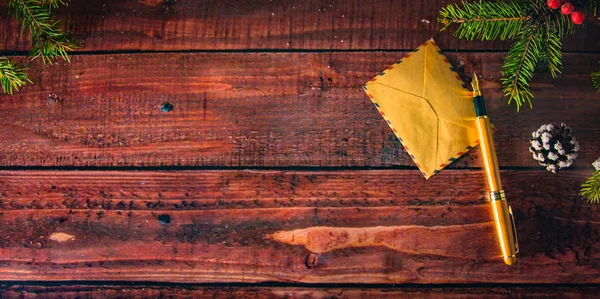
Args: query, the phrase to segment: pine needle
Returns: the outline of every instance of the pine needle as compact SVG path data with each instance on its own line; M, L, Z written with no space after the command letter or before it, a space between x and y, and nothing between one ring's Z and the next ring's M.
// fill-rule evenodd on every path
M541 36L537 26L526 26L520 34L519 38L509 51L504 64L502 74L503 75L502 82L504 86L503 93L509 98L508 103L515 102L518 111L523 104L527 102L531 108L531 100L533 97L529 87L529 82L532 80L536 65L542 60L544 46L543 41L545 40Z
M545 23L545 30L543 34L545 41L543 44L546 57L544 59L548 66L548 70L553 78L556 78L562 71L562 64L561 37L558 30L549 23Z
M593 16L597 16L597 13L598 5L600 1L596 0L588 0L583 3L583 11L593 15Z
M600 71L596 72L594 72L591 74L592 80L593 85L595 89L596 89L599 94L600 92Z
M516 37L520 32L524 22L533 18L527 14L526 8L523 4L513 1L483 2L483 1L471 3L463 1L461 5L455 4L451 4L441 9L438 21L444 24L443 30L454 24L460 24L454 34L455 36L471 40L475 39L486 40L493 40L499 38L502 40Z
M52 63L55 58L60 57L69 62L68 52L76 48L75 42L60 28L62 24L52 19L52 11L62 5L67 5L69 0L9 0L8 11L19 23L24 34L31 34L32 49L28 55L32 60L38 57L42 58L44 64ZM24 72L26 68L12 61L5 57L0 57L0 83L5 94L12 94L27 83L32 83Z
M51 9L55 9L59 7L60 5L67 6L69 0L45 0L43 1L39 1L43 3L42 4L46 5Z
M60 0L48 0L44 1L34 0L10 0L9 5L9 13L15 17L19 22L24 33L31 32L32 45L32 49L29 56L34 58L41 57L45 64L50 63L57 57L61 57L68 62L68 57L67 52L76 48L76 45L60 27L60 23L53 20L51 10L61 4L66 4L66 1Z
M529 86L537 65L546 65L552 77L556 77L562 73L562 45L561 41L564 35L573 33L579 27L570 20L570 16L561 15L560 10L553 10L548 7L546 0L480 0L475 2L463 2L459 4L450 4L440 10L438 21L444 25L441 30L445 30L456 23L458 26L453 36L470 40L477 39L483 40L510 39L516 39L505 60L502 73L503 92L508 99L509 104L514 102L518 111L527 102L531 108L533 96ZM599 0L590 0L581 5L582 12L587 15L596 15ZM600 93L600 72L591 74L595 87Z
M28 83L32 83L25 73L25 68L18 64L12 61L5 57L0 57L0 84L5 94L13 94L13 90L17 90L21 87Z
M580 195L585 198L588 202L593 203L600 203L600 171L595 171L595 173L586 180L581 186Z

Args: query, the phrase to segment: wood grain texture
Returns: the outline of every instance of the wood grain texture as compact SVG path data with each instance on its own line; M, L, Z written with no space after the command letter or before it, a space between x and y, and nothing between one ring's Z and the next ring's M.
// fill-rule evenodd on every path
M373 283L600 283L600 206L587 204L577 197L578 186L590 171L569 171L556 175L541 171L506 171L502 173L507 194L515 215L521 250L517 265L506 267L499 256L489 208L483 199L484 181L482 171L450 170L426 182L416 170L374 170L370 171L178 171L172 172L0 171L0 280L76 280L199 282L217 283L238 282ZM315 235L311 242L329 250L319 250L268 237L273 234L309 228L327 229L336 233ZM365 238L362 246L349 246L345 241L356 229L367 235L380 231L381 227L393 227L393 232Z
M414 166L413 162L360 87L366 82L403 56L404 52L359 52L355 53L231 53L95 55L75 56L71 64L58 63L45 67L36 64L30 72L35 85L26 87L16 96L0 96L3 116L0 120L3 132L0 136L0 166L203 166L226 167L345 167ZM597 117L600 113L600 103L588 76L597 66L598 56L594 54L571 54L564 57L565 69L560 81L538 75L532 85L535 98L533 111L526 107L519 114L501 98L499 75L504 53L451 53L447 55L463 75L476 71L480 75L490 114L499 131L495 134L500 164L506 167L537 167L528 150L530 133L543 124L550 122L567 122L582 146L575 165L587 167L597 157L600 144ZM479 166L478 149L451 165L458 168ZM163 101L174 105L172 112L161 112ZM49 99L49 94L55 94L59 100Z
M70 7L60 10L57 16L82 44L80 51L160 50L214 50L237 49L320 49L335 50L358 49L396 49L407 50L415 48L426 40L432 37L450 49L488 49L497 50L510 48L511 42L471 42L455 38L446 32L439 34L440 25L437 21L439 10L449 3L458 3L458 0L397 1L381 0L368 1L352 0L336 0L332 1L314 0L273 1L265 0L216 0L204 1L184 0L172 1L168 4L161 0L134 0L116 1L95 0L91 1L70 1ZM600 22L590 16L577 35L566 36L563 49L567 51L600 51ZM28 40L20 34L17 24L8 17L5 6L0 6L0 50L12 51L29 49Z
M439 32L437 16L441 7L460 0L393 1L387 0L280 1L258 0L120 0L72 1L56 15L83 45L72 56L72 64L60 62L44 67L36 60L28 72L35 85L23 88L16 96L0 96L0 243L0 298L120 298L124 297L225 298L530 298L542 297L587 298L597 296L600 283L600 206L586 203L577 195L580 185L591 173L590 162L598 157L600 103L588 75L597 70L600 48L600 20L590 17L577 34L564 38L564 75L558 80L536 75L533 83L534 109L517 113L500 98L500 69L511 42L467 42ZM433 35L461 75L468 81L473 71L479 74L491 117L499 131L495 135L506 193L514 211L521 249L517 264L508 268L501 260L488 204L483 200L484 180L477 148L427 182L359 87ZM574 168L555 175L540 169L527 150L529 134L543 123L567 122L582 146ZM26 53L30 42L7 15L5 1L0 6L0 52L9 55ZM164 102L175 105L171 112L160 111ZM12 171L9 167L50 169ZM114 171L85 171L94 167Z
M333 299L371 298L375 299L386 298L402 299L421 298L481 298L486 299L509 298L547 298L560 294L560 298L592 298L598 293L598 287L533 287L457 288L367 288L310 288L288 287L200 287L187 285L179 287L153 286L110 285L54 286L25 286L13 285L0 290L0 296L7 299L18 298L59 298L63 299L78 298L209 298L213 299L226 298L256 299L269 298Z

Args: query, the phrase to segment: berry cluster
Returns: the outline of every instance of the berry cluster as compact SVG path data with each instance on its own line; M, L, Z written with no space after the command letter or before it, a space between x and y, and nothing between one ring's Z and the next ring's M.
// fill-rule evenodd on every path
M585 16L583 12L575 10L575 6L570 2L562 0L548 0L547 3L548 7L552 9L556 9L561 8L561 13L564 15L570 15L571 20L573 23L578 25L583 23Z

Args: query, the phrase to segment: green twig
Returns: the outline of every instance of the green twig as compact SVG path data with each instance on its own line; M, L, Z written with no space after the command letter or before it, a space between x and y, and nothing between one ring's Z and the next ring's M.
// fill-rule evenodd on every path
M463 2L461 5L451 4L441 9L438 21L445 25L442 29L443 30L454 24L459 25L454 35L460 38L464 38L470 40L477 38L483 40L492 40L498 38L502 39L513 38L518 35L524 22L531 20L532 17L526 13L525 8L522 4L514 1L507 1L505 2L473 2L475 3Z
M596 171L593 175L588 178L581 186L580 195L585 198L588 202L593 203L600 203L600 171Z
M599 94L600 92L600 71L596 72L594 72L591 74L592 80L593 85L595 89L596 89Z
M548 66L548 70L553 78L555 78L562 73L562 62L561 39L558 30L552 26L548 21L545 25L544 37L545 41L543 44L546 56L544 59Z
M53 20L51 10L61 4L66 4L66 2L61 0L49 0L45 1L33 0L10 0L9 5L9 11L19 22L24 33L30 32L32 41L32 50L28 55L34 59L40 56L45 64L50 63L57 57L61 57L67 61L69 60L67 52L76 48L76 45L60 27L60 22Z
M5 57L0 57L0 84L2 87L4 93L9 94L13 94L13 91L16 91L27 83L32 83L25 73L25 68L18 64Z
M509 99L509 104L514 100L518 111L525 101L531 106L531 100L533 97L529 87L529 83L533 77L536 65L541 60L541 43L539 37L535 36L538 34L537 25L532 25L525 29L522 33L518 41L511 48L506 58L502 73L503 75L502 82L504 86L503 92Z
M483 40L510 39L517 39L509 51L503 66L503 75L502 82L504 94L508 99L508 103L515 103L518 111L525 102L532 106L533 95L530 89L530 83L536 68L539 64L546 65L552 77L556 77L562 73L562 60L561 41L564 34L573 33L578 26L572 23L569 16L562 15L559 10L553 10L548 7L545 0L481 0L473 2L463 2L459 4L450 4L440 10L438 21L443 24L443 31L454 25L458 25L453 36L470 40L477 39ZM590 0L578 6L586 14L596 14L598 0ZM600 73L592 75L596 88L600 91Z
M62 5L67 5L69 0L9 0L8 11L19 23L24 34L31 34L31 43L32 49L28 55L32 60L38 57L42 58L44 64L52 63L55 58L60 57L65 60L69 61L68 53L77 47L74 41L61 28L60 23L52 19L52 11ZM5 57L0 57L0 83L5 94L11 94L27 83L32 83L28 78L25 72L26 68Z

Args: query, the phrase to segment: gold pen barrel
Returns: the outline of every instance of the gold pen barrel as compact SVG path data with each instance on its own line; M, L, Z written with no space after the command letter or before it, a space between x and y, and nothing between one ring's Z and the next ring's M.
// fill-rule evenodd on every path
M516 260L516 254L518 251L514 221L511 208L508 205L503 192L490 192L490 197L498 196L501 199L491 200L492 209L494 217L495 227L504 261L508 265L513 265Z
M490 127L490 122L488 117L484 115L476 117L476 123L479 135L479 140L487 181L489 188L493 215L497 234L504 261L508 265L512 265L516 260L516 254L518 251L518 242L516 236L514 221L511 208L508 206L501 183L499 170L492 133Z
M484 167L486 172L487 181L490 191L493 192L502 190L499 167L495 150L495 146L490 126L490 122L488 116L478 116L476 121L479 137L480 147L483 158Z

